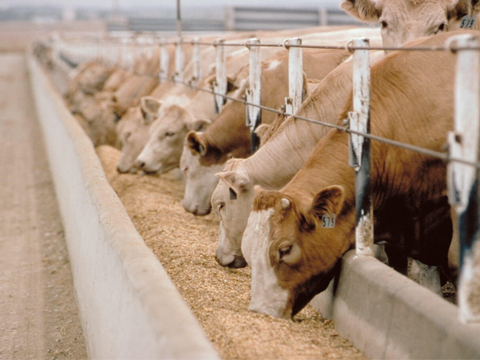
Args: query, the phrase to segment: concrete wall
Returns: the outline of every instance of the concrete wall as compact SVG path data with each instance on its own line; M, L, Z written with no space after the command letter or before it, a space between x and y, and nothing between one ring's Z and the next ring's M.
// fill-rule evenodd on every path
M336 329L369 357L375 359L480 359L480 325L467 325L459 323L458 308L442 298L385 265L373 257L356 257L354 251L349 251L342 260L341 272L326 291L314 298L311 304L326 317L334 320Z
M157 259L137 232L120 201L106 180L103 170L90 141L65 107L62 100L34 58L29 58L29 68L38 116L42 128L66 236L78 305L90 358L124 358L199 359L203 358L216 359L218 355Z

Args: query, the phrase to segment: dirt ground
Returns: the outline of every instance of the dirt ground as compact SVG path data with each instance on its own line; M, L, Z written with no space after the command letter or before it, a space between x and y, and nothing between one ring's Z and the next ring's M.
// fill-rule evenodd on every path
M214 214L203 217L198 217L186 212L181 205L183 194L183 183L170 173L159 177L127 174L117 174L116 167L119 157L119 150L106 146L97 147L97 153L103 165L108 179L122 201L140 234L158 258L203 327L208 337L223 359L366 359L366 357L347 340L339 336L334 327L332 321L323 319L321 315L309 306L296 315L294 321L274 318L267 315L248 311L250 292L250 268L232 269L220 267L214 260L214 256L218 231L218 220Z
M85 342L77 311L70 268L60 216L58 210L52 181L33 105L33 101L29 86L24 54L2 54L0 58L0 280L0 359L87 359Z

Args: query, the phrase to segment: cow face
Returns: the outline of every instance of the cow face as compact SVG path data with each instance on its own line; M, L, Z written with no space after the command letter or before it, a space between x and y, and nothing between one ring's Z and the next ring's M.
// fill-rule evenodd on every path
M372 22L379 22L381 27L381 32L384 46L400 46L411 40L427 36L432 36L440 32L447 31L450 25L461 20L464 16L469 14L472 10L470 0L344 0L340 6L351 15L363 21Z
M303 308L313 297L327 287L334 274L334 268L340 258L349 248L349 236L353 236L354 230L350 224L353 211L345 212L344 205L344 189L339 186L332 186L324 189L314 198L311 204L302 209L302 205L287 195L279 192L258 190L254 200L253 210L250 215L242 241L242 251L247 262L252 267L252 280L250 310L269 314L278 317L290 318Z
M244 231L246 227L252 204L254 195L253 184L246 172L232 171L226 171L215 174L220 180L212 195L212 207L220 218L220 225L218 241L216 253L216 260L222 266L227 266L237 268L247 266L241 251L241 243ZM230 167L234 163L244 161L240 159L232 159L227 163L226 168Z
M121 156L116 170L120 173L135 172L138 170L134 165L135 160L142 150L149 138L149 128L155 117L143 111L141 107L135 107L129 109L119 121L116 128L117 132L117 147L121 149Z
M185 136L189 130L200 130L205 128L211 122L208 120L194 120L191 114L186 110L184 106L174 104L170 105L164 105L165 109L162 114L151 129L149 140L135 162L136 166L148 173L164 173L178 167L183 146Z
M185 210L194 214L202 216L210 213L211 209L211 196L218 182L218 178L214 175L223 169L224 164L216 164L208 166L204 166L200 164L200 157L198 153L190 148L191 147L185 144L180 161L180 168L184 176L185 182L185 190L183 202L183 206Z

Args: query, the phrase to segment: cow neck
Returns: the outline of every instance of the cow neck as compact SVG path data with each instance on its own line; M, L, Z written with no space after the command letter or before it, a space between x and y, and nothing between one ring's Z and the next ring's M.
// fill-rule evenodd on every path
M300 201L302 208L310 208L313 198L322 190L329 186L338 185L343 187L345 191L345 203L349 206L353 206L355 197L354 170L349 166L348 159L348 135L342 131L332 130L317 146L307 161L302 168L294 177L281 191L282 192Z
M247 159L244 165L251 176L254 183L273 189L284 187L300 169L306 161L319 141L327 135L330 130L328 127L304 121L290 116L279 128L276 132L253 156ZM344 109L344 104L351 94L351 64L342 64L333 71L319 84L309 98L305 101L297 112L298 116L314 119L333 124L337 122L340 114Z

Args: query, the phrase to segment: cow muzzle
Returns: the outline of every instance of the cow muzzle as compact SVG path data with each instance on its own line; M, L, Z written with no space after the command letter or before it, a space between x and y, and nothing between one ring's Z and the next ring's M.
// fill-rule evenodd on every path
M217 262L220 266L232 268L242 268L247 266L247 264L245 258L241 255L227 255L217 250L215 258Z

